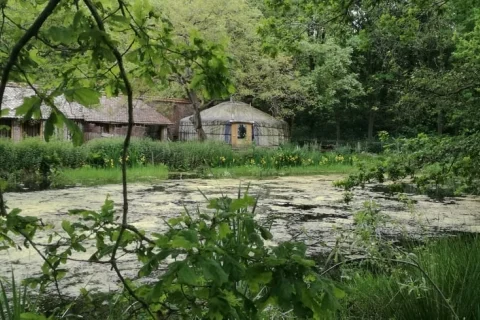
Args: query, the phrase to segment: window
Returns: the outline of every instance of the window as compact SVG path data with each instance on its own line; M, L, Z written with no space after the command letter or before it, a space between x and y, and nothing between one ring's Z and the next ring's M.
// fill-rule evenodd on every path
M40 136L40 131L41 125L40 121L36 120L29 120L23 124L23 131L25 135L29 137L33 137Z
M237 138L240 139L244 139L246 138L247 130L246 126L243 124L239 124L238 127Z
M102 133L110 133L110 125L108 124L102 124Z

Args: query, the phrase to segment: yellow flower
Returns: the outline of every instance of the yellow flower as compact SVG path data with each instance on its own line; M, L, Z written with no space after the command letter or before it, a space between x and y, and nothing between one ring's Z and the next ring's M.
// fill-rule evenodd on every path
M329 161L327 157L322 157L321 161L319 161L320 166L321 165L324 165L328 163Z

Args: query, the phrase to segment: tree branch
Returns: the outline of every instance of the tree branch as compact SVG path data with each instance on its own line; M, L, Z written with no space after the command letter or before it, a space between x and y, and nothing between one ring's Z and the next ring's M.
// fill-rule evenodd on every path
M54 282L57 293L60 300L64 301L64 299L61 293L58 282L57 276L57 272L56 268L42 253L37 247L36 245L24 231L22 230L17 229L16 231L20 233L25 239L34 249L37 253L53 272Z
M122 240L122 237L127 227L128 208L127 175L127 162L126 160L132 132L133 124L133 90L123 63L123 56L111 41L109 38L104 35L106 31L104 24L95 6L91 0L84 0L84 1L96 23L99 30L103 32L103 40L112 52L117 61L120 72L120 77L124 83L127 96L128 116L128 122L127 133L124 142L122 156L122 179L123 201L123 206L122 223L118 238L113 248L110 262L117 275L125 288L133 298L141 304L153 319L155 318L147 303L138 297L135 293L133 289L129 286L118 267L116 259L116 253Z
M30 40L33 37L37 34L43 24L52 13L61 0L50 0L38 17L37 17L32 25L27 30L14 46L4 67L2 73L0 85L0 114L2 109L3 101L5 90L9 77L11 71L16 62L21 51L24 47ZM0 188L0 216L5 216L7 213L2 191Z

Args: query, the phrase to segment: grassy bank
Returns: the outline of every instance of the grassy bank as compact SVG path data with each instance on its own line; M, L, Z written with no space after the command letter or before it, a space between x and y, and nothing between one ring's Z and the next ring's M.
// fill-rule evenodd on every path
M228 144L209 141L203 143L193 142L162 142L143 139L134 139L129 150L127 161L129 169L129 182L149 182L167 178L168 172L191 172L200 177L213 177L217 178L230 177L266 177L292 175L347 174L357 172L357 164L363 162L378 162L379 157L368 154L356 154L345 148L329 152L322 152L317 145L309 145L301 147L293 145L285 145L278 148L262 148L253 146L243 150L233 150ZM18 143L0 139L0 184L8 190L40 190L75 185L87 186L120 182L121 153L123 143L122 139L105 139L93 140L79 147L75 147L69 142L55 141L47 143L37 139L27 139Z
M76 185L89 186L108 184L117 184L122 182L122 174L120 168L102 168L82 167L84 168L72 169L65 169L58 173L52 180L52 188L61 188L67 186L72 186ZM134 167L128 169L127 178L128 182L155 182L167 179L168 175L168 168L162 164L157 166Z
M243 166L224 168L209 168L201 172L197 177L201 178L219 178L231 178L250 177L255 178L285 176L320 175L329 174L347 174L355 172L356 168L350 165L335 164L337 165L300 167L293 167L278 169L263 168L256 166ZM52 183L51 188L62 188L70 186L90 186L121 183L121 172L120 168L102 168L82 167L84 168L71 169L67 168L60 171L52 178ZM127 179L129 183L136 182L144 182L153 183L168 179L169 169L164 165L156 166L134 167L128 169Z
M415 254L410 256L425 272L407 265L396 264L389 268L373 270L360 266L351 269L343 284L347 286L349 294L342 313L341 319L394 319L398 320L421 319L429 320L466 319L480 319L480 297L478 290L480 283L480 237L471 235L457 237L448 237L432 242L426 246L409 249ZM435 286L441 291L444 297L439 293Z

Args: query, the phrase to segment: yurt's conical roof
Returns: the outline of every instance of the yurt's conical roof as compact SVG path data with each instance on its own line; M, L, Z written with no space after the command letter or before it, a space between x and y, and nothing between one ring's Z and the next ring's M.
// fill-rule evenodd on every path
M279 120L268 114L251 106L251 105L241 102L232 102L224 102L200 112L201 115L202 123L215 122L220 122L224 123L229 121L248 122L252 122L272 126L282 126L285 121ZM186 117L180 121L190 121L190 117Z

